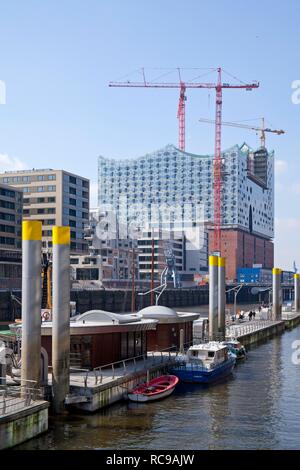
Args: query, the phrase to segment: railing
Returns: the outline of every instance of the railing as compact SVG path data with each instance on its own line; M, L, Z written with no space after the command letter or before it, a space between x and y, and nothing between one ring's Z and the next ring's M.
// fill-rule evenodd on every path
M0 383L3 383L0 386L0 417L23 409L32 405L34 402L39 401L44 399L43 396L42 389L36 386L36 382L32 381L24 381L27 383L20 385L10 385L6 384L6 378L0 376Z
M132 373L137 372L140 368L140 370L160 364L167 363L174 359L180 353L174 346L165 350L149 352L146 354L140 355L130 358L96 367L91 371L87 371L84 377L84 386L87 387L89 378L94 378L94 385L102 384L106 375L114 380L116 376L121 377L125 376L129 368ZM190 344L185 344L185 349ZM143 367L139 367L140 364Z
M255 320L257 321L252 321L246 324L236 325L232 325L226 328L226 336L232 336L236 337L243 336L278 323L277 321L267 320Z

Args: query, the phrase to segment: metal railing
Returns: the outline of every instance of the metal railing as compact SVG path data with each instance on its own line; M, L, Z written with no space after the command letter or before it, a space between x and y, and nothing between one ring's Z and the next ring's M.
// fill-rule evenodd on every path
M84 381L84 386L87 387L89 378L94 378L94 385L102 384L105 377L112 378L113 381L117 377L124 377L130 368L130 372L134 373L139 370L143 370L147 367L151 367L159 364L168 363L175 359L179 353L179 350L174 347L159 351L152 351L145 354L126 359L96 367L91 371L87 371L83 379ZM185 349L191 345L187 343L184 346Z
M270 320L254 320L256 321L251 321L251 322L238 325L232 325L227 327L226 330L226 336L229 337L229 336L238 337L246 335L259 330L273 325L278 323L278 321Z
M0 377L0 398L0 416L2 416L16 412L30 406L35 402L40 401L44 399L43 394L42 388L38 387L37 386L35 381L26 381L26 383L21 385L16 385L6 384L6 378Z

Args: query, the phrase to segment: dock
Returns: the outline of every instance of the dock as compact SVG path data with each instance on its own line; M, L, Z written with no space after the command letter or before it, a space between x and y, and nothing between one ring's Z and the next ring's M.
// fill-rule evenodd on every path
M72 371L70 375L70 393L66 398L65 403L76 407L83 410L93 412L112 404L125 398L128 390L145 380L148 372L150 380L164 373L167 373L168 367L172 366L175 362L178 352L174 351L164 351L162 352L154 352L147 355L110 364L97 368L91 371Z
M0 450L10 448L27 440L37 436L48 430L48 413L49 403L43 399L43 391L32 386L19 386L16 384L8 383L4 385L0 385Z

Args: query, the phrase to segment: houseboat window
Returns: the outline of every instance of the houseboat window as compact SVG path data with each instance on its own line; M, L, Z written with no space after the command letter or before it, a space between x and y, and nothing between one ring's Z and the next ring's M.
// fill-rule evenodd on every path
M208 351L208 357L214 357L215 353L214 351Z

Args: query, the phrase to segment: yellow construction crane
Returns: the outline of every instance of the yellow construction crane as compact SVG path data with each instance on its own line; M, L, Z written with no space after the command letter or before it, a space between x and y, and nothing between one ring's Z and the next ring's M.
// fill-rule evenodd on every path
M260 137L261 147L265 148L266 138L265 133L267 132L274 133L278 135L284 134L286 132L283 130L279 130L267 128L265 126L265 120L266 119L262 118L262 123L261 127L255 126L247 125L237 122L230 122L222 121L222 125L241 128L246 129L253 130L260 133ZM208 123L215 124L215 120L208 119L204 118L200 118L198 122L203 122Z

